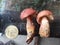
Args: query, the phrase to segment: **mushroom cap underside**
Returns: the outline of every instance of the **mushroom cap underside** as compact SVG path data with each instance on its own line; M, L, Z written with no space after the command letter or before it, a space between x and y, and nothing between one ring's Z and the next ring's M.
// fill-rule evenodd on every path
M54 20L53 15L54 14L50 11L48 10L44 10L40 12L39 12L37 16L37 23L40 24L41 23L41 19L44 17L48 17L47 18L49 21L51 20Z

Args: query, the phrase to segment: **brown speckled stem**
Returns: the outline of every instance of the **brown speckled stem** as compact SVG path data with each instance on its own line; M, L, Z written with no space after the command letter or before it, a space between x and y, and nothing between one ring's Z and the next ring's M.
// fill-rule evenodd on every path
M27 20L26 28L27 32L27 38L26 42L29 44L33 39L34 35L34 31L35 27L31 19L31 17L28 17Z
M43 17L41 21L41 25L39 29L39 33L41 37L49 37L50 33L49 21L48 20L46 17Z

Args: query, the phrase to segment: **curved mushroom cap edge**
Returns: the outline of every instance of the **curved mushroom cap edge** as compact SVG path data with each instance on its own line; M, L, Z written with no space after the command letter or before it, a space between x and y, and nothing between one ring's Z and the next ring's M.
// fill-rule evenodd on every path
M31 8L27 8L25 9L21 12L20 17L22 20L28 17L29 16L34 15L35 12L36 14L36 10L35 10Z
M47 17L49 21L54 20L53 13L51 11L47 10L42 10L44 11L40 11L37 16L37 23L40 24L41 23L41 19L44 17Z

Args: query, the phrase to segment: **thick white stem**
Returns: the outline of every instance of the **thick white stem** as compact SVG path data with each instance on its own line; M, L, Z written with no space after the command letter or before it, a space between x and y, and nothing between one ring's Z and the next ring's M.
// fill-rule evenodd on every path
M50 33L50 28L48 19L45 17L43 17L41 21L41 25L39 29L39 33L41 37L49 37Z

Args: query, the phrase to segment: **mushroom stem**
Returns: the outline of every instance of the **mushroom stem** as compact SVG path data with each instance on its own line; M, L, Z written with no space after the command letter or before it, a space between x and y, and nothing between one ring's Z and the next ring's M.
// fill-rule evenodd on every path
M32 40L34 36L34 29L35 27L31 19L31 17L28 17L27 20L26 28L27 32L27 38L26 42L29 44Z
M50 33L49 21L48 21L47 17L43 17L41 21L41 25L39 29L39 33L41 37L49 37Z

